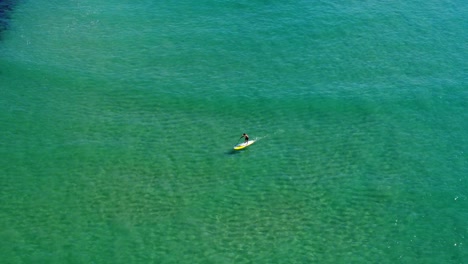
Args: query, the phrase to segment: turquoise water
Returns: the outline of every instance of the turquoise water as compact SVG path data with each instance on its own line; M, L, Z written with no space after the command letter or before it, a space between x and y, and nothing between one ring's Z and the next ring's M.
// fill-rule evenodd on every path
M467 4L463 1L338 1L334 3L306 1L180 1L164 3L153 1L45 1L22 1L16 6L0 44L0 200L0 253L3 263L468 263L468 165ZM259 141L244 151L231 151L244 131Z

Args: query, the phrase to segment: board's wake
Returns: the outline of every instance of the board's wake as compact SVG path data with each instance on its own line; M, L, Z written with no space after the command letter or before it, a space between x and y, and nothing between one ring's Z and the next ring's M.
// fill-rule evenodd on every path
M257 141L258 141L262 139L266 138L270 136L270 134L268 134L262 137L258 137L254 139ZM279 134L284 133L284 130L279 130L277 131L272 134L273 136Z

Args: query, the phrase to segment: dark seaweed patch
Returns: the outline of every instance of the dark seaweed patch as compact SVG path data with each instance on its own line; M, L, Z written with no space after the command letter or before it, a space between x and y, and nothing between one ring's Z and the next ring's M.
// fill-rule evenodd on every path
M4 31L8 29L9 25L9 20L14 7L16 5L17 1L13 0L0 0L0 34Z

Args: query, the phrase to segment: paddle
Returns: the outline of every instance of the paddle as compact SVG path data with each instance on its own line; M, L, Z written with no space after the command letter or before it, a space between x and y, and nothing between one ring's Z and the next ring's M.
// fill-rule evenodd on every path
M236 145L240 142L238 141L243 137L241 136L238 140L235 145Z

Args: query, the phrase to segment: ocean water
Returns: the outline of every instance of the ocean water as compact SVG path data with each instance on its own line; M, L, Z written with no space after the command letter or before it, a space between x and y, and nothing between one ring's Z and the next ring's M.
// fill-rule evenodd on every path
M0 53L0 254L3 263L468 263L468 32L467 5L465 1L264 1L140 1L39 0L17 2L9 16L2 19ZM241 152L231 150L244 132L259 141Z

